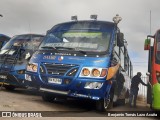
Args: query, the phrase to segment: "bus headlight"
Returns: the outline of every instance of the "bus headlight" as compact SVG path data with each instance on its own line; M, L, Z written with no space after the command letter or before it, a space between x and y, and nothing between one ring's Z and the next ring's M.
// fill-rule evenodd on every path
M97 82L88 82L86 83L84 88L89 89L100 89L102 87L103 83Z
M38 71L38 63L28 63L27 67L27 71L36 72Z
M93 69L92 71L92 75L95 77L99 77L100 75L100 71L97 69Z
M85 67L82 71L82 76L89 76L90 74L90 70L86 68Z
M107 74L107 69L105 68L98 68L88 67L84 67L84 69L83 67L79 76L82 77L88 77L99 78L97 77L101 78L105 77Z

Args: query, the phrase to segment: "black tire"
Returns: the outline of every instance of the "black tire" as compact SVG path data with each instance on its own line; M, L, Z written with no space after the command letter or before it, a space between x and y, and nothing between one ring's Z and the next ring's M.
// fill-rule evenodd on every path
M4 86L6 90L11 91L15 89L17 87L10 85L6 85L8 86Z
M110 97L109 99L103 98L105 99L101 99L97 101L96 102L96 110L102 112L108 111L106 110L109 109L112 105L113 107L113 102L110 102Z
M53 102L55 98L53 95L47 93L43 93L42 96L43 101L49 102Z

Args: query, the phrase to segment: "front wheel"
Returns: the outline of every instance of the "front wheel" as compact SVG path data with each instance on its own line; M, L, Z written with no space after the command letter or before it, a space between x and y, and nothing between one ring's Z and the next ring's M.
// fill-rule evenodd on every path
M43 93L42 95L42 99L47 102L53 102L55 98L53 95L47 93Z
M105 99L101 99L97 101L96 102L96 109L99 111L104 112L102 111L107 111L108 107L109 109L111 105L113 105L111 101L110 102L110 98L106 99L108 98L103 98Z
M15 89L15 86L9 85L5 86L4 86L6 90L11 91Z

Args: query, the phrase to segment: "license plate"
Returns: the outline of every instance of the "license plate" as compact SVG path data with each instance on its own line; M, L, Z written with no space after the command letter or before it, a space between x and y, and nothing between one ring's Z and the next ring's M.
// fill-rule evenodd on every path
M48 78L48 83L50 83L61 84L62 83L62 79L56 78Z

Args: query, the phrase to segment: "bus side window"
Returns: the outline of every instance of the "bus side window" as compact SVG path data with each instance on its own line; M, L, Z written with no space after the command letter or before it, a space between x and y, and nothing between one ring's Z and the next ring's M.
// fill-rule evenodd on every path
M124 47L121 47L120 50L120 58L121 62L121 66L124 70L124 58L125 60L124 55Z
M119 55L120 51L119 53L120 49L117 45L117 39L116 36L114 41L115 43L114 44L113 57L114 58L117 60L118 63L120 60L120 56Z

